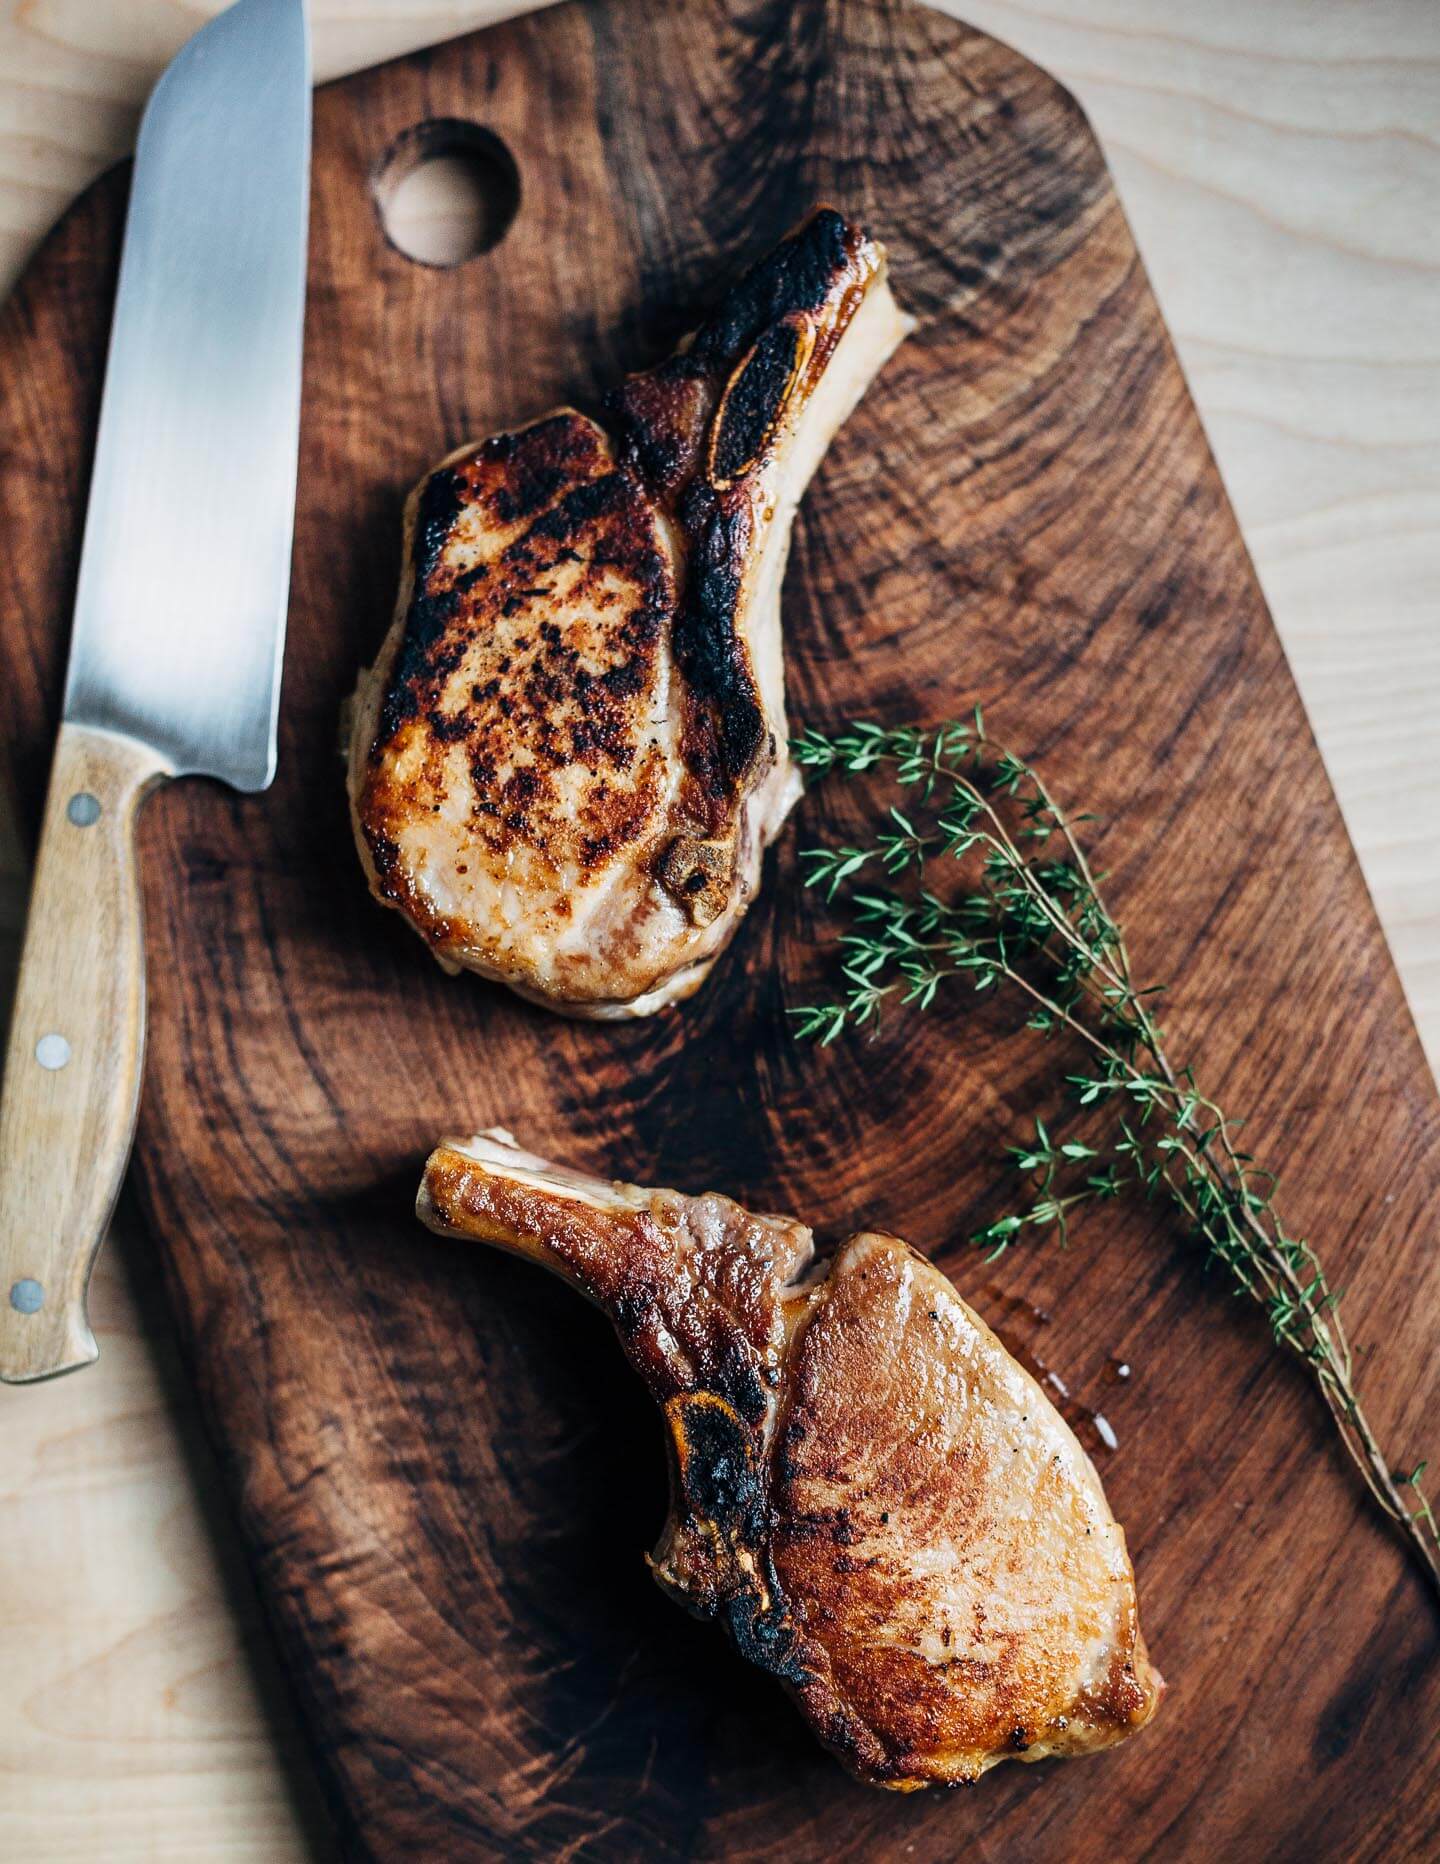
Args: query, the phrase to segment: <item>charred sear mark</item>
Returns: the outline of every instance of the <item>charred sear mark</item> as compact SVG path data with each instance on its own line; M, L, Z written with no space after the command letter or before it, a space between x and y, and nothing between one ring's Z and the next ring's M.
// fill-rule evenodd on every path
M755 1454L754 1432L725 1400L705 1390L672 1399L665 1409L672 1436L678 1502L682 1505L681 1535L690 1534L680 1580L687 1604L703 1615L721 1614L741 1656L782 1679L799 1685L807 1679L798 1631L784 1602L766 1546L766 1498Z
M764 332L728 383L712 430L708 471L713 486L722 491L757 465L775 433L813 342L806 328L786 322Z
M675 604L674 578L653 507L634 475L616 466L597 428L567 413L486 443L424 484L416 506L416 580L379 714L366 812L367 833L402 839L389 811L421 820L427 809L465 817L480 843L500 853L518 840L583 870L607 861L644 831L660 791L648 768L656 756L651 713L657 666ZM388 793L383 772L399 758L411 772Z
M481 443L472 457L476 466L496 465L507 469L494 480L494 494L509 507L533 512L546 495L543 490L545 479L552 478L556 489L580 471L595 470L603 460L601 438L595 430L564 410L518 430L500 433Z
M370 761L377 764L385 748L408 722L421 712L424 686L454 670L456 659L454 644L443 645L445 632L457 610L454 592L447 590L437 595L418 594L407 613L405 629L379 714L376 737L370 751Z
M455 468L442 468L431 475L425 483L420 497L416 518L415 556L417 580L425 583L436 571L456 520L462 510L466 488L463 475Z
M807 1681L808 1672L803 1660L799 1636L793 1620L783 1606L758 1607L754 1594L747 1593L729 1602L725 1612L726 1626L740 1656L783 1681L798 1685Z
M790 355L790 370L797 375L811 358L818 314L841 308L836 303L852 280L865 237L832 209L821 208L733 287L698 331L688 349L609 392L603 399L604 416L615 432L619 455L661 499L674 500L702 466L706 436L723 382L750 351L759 349L756 381L745 385L753 417L767 404L778 414L775 371L795 343L801 352ZM740 436L762 424L754 418L731 429L721 461L712 448L708 470L730 481L761 453L763 434L750 445ZM846 319L835 317L836 334Z
M762 330L795 314L819 311L845 274L860 235L848 229L840 213L823 207L754 267L733 287L697 334L686 356L700 362L729 366L752 345Z
M531 526L526 541L527 545L556 544L552 560L558 565L564 557L573 563L585 560L574 547L584 532L604 518L622 518L622 537L615 542L641 549L646 560L641 573L649 581L658 573L659 561L652 544L641 540L641 531L647 541L651 533L642 513L626 509L636 504L636 488L629 476L619 471L611 471L574 487ZM611 562L624 561L612 548Z
M745 502L726 503L706 485L695 485L684 502L681 521L691 540L691 563L686 596L676 622L674 647L677 662L693 693L709 706L719 755L715 769L695 771L720 796L739 790L761 757L767 741L764 716L749 661L735 628L754 516Z
M618 456L662 499L672 499L694 473L700 460L716 392L717 371L687 355L679 355L644 373L630 378L603 398L604 415L615 435Z
M659 498L673 500L677 523L689 549L688 573L675 631L675 658L698 708L685 740L686 767L711 805L732 804L764 767L770 737L739 622L744 576L755 542L754 490L744 483L765 465L798 386L819 367L848 322L863 264L864 237L831 209L820 209L734 288L684 353L623 385L605 404L619 434L621 454ZM693 901L692 923L709 924L710 893Z
M398 867L401 851L397 843L388 835L382 832L375 832L369 839L372 861L378 878L382 884L387 883Z
M737 1543L758 1543L763 1528L764 1493L754 1456L752 1432L730 1405L712 1393L702 1392L675 1399L666 1407L675 1442L684 1500L691 1513Z

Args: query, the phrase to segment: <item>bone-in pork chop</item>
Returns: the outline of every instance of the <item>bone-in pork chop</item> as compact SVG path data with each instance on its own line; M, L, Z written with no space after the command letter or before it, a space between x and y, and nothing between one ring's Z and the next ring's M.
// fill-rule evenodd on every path
M897 1789L972 1781L999 1761L1085 1753L1114 1744L1150 1720L1164 1685L1145 1654L1130 1559L1091 1462L1046 1396L934 1266L890 1234L856 1234L827 1263L815 1263L811 1231L792 1219L753 1215L728 1199L606 1183L558 1169L496 1131L441 1145L427 1162L417 1210L434 1230L497 1244L554 1270L604 1309L668 1423L672 1455L671 1514L651 1563L662 1586L694 1613L722 1618L741 1653L785 1683L819 1738L865 1781Z
M418 486L407 507L405 564L397 615L374 667L361 677L352 729L349 782L355 835L374 894L403 913L447 968L470 968L574 1016L644 1015L697 989L757 889L763 853L799 792L788 760L779 594L795 508L830 439L909 326L890 296L883 249L831 210L820 209L740 282L676 356L614 390L594 420L569 408L451 455Z

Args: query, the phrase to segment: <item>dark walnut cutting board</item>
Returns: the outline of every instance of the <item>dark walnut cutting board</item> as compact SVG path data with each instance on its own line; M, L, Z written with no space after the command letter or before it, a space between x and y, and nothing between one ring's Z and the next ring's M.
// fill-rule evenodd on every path
M921 323L837 441L800 514L785 595L792 716L932 720L976 702L1076 806L1100 810L1099 855L1143 971L1183 980L1167 1017L1175 1043L1283 1173L1283 1207L1344 1283L1373 1416L1395 1448L1440 1454L1440 1125L1435 1094L1300 704L1098 148L1071 99L1011 51L917 6L630 2L564 6L338 84L319 93L299 509L278 782L260 799L188 782L155 798L143 823L153 1021L136 1171L200 1398L329 1792L355 1853L383 1858L1420 1858L1440 1851L1440 1621L1416 1574L1365 1502L1300 1375L1195 1263L1160 1210L1108 1209L1063 1254L1039 1242L986 1269L962 1241L1011 1194L994 1156L1047 1100L1058 1057L966 997L820 1053L792 1041L785 1012L815 989L824 914L796 883L796 845L845 829L840 796L812 794L770 863L765 894L698 999L633 1027L572 1025L434 966L398 920L369 904L351 847L335 745L337 712L389 616L404 490L443 451L653 361L730 275L821 197L861 217L890 245L897 291ZM1146 1633L1171 1690L1154 1727L1118 1753L1077 1764L1004 1769L970 1792L893 1797L854 1786L815 1745L779 1689L660 1598L640 1558L662 1520L660 1427L600 1318L540 1272L425 1235L410 1215L420 1161L437 1135L494 1122L576 1164L796 1212L831 1235L879 1222L927 1249L1001 1323L1028 1299L1054 1316L1027 1340L1118 1433L1100 1468L1136 1558ZM24 814L36 821L54 725L126 186L116 171L75 206L33 262L0 327L3 749ZM377 164L402 131L453 116L501 136L521 176L519 216L497 250L449 272L413 265L384 240L370 191Z

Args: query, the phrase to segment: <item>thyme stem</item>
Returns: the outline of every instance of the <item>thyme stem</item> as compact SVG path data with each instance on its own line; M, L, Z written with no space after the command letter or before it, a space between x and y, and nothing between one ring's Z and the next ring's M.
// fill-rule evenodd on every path
M1117 1100L1127 1106L1105 1153L1074 1141L1057 1146L1037 1118L1035 1143L1011 1148L1012 1160L1033 1188L1032 1202L990 1223L972 1239L997 1257L1028 1227L1056 1230L1063 1244L1074 1208L1130 1190L1167 1198L1206 1253L1266 1313L1275 1340L1306 1364L1344 1447L1376 1503L1401 1533L1440 1593L1440 1526L1422 1485L1425 1463L1403 1476L1391 1467L1355 1393L1353 1354L1333 1290L1310 1243L1288 1235L1274 1207L1275 1177L1235 1145L1236 1123L1197 1088L1190 1068L1174 1066L1150 1003L1156 992L1136 989L1124 933L1108 911L1076 827L1087 818L1066 815L1032 767L988 737L978 708L973 718L925 730L854 722L830 737L811 730L793 741L795 761L821 773L887 771L904 796L867 846L805 850L806 884L841 902L851 921L840 937L844 990L836 1000L795 1010L800 1035L829 1044L849 1028L877 1023L886 1000L927 1010L944 982L966 976L977 990L1009 984L1031 1005L1029 1026L1044 1034L1064 1031L1078 1040L1090 1070L1065 1077L1081 1105ZM877 867L885 878L879 889L867 885Z

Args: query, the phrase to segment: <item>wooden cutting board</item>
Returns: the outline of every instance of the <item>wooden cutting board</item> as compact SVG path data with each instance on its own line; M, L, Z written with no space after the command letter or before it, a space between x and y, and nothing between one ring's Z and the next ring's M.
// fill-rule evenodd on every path
M1011 1195L996 1150L1051 1104L1057 1056L966 998L823 1052L796 1046L785 1019L825 966L825 915L796 885L796 846L844 829L839 796L812 794L770 865L765 894L702 995L678 1011L626 1028L566 1024L472 979L446 980L397 920L369 904L351 847L335 744L338 708L388 620L405 488L444 450L654 360L720 284L822 196L863 218L891 247L897 290L921 324L840 437L801 511L786 591L792 715L933 720L976 702L1074 804L1103 812L1098 855L1144 971L1174 980L1172 1036L1283 1176L1283 1207L1344 1283L1371 1413L1398 1454L1440 1453L1440 1127L1434 1090L1281 651L1098 150L1074 102L1013 52L920 8L865 0L631 0L561 7L335 85L318 94L305 410L279 780L261 799L188 782L156 797L143 823L153 1019L136 1172L201 1402L331 1799L354 1854L384 1858L1419 1858L1440 1849L1440 1777L1427 1755L1440 1703L1440 1617L1362 1496L1301 1377L1196 1264L1162 1211L1112 1207L1064 1253L1038 1243L987 1269L962 1240ZM542 1274L420 1232L409 1209L422 1157L437 1135L495 1122L579 1165L797 1212L832 1236L871 1221L904 1232L1110 1420L1120 1442L1100 1468L1135 1555L1148 1640L1171 1690L1151 1731L1087 1765L1007 1768L967 1794L891 1797L853 1785L815 1745L778 1689L660 1598L641 1563L665 1507L659 1427L601 1319ZM33 824L53 733L127 179L117 170L80 201L44 246L0 322L3 762ZM450 271L416 266L385 242L371 193L377 166L402 132L441 117L477 122L503 139L520 173L520 212L496 250Z

